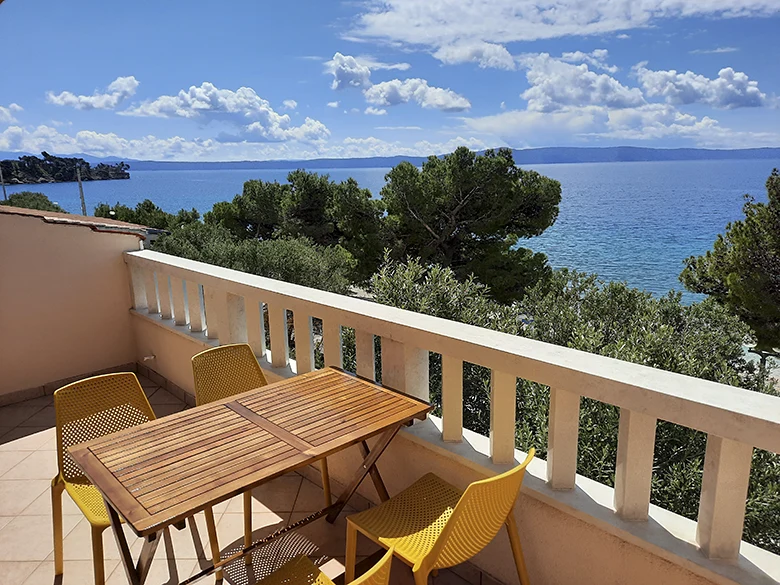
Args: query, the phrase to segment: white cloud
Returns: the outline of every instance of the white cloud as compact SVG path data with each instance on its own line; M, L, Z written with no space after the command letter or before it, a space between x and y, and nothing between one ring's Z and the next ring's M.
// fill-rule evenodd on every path
M506 110L506 105L505 101L502 101L500 104L500 109L502 110Z
M60 106L69 106L81 110L106 109L113 109L130 97L134 95L140 83L133 76L118 77L102 92L96 90L93 95L77 95L69 91L64 91L58 94L47 92L46 98L48 102Z
M15 103L11 103L8 107L0 106L0 123L6 123L11 124L17 122L14 114L23 111L22 107Z
M294 110L297 108L298 104L295 100L289 99L287 99L282 102L284 109Z
M444 111L461 111L469 109L471 105L468 99L448 89L429 86L427 80L416 78L403 80L395 79L374 85L365 90L364 94L367 102L380 106L391 106L414 101L424 108L438 109Z
M371 106L368 106L364 111L365 114L370 115L385 115L387 114L387 110L378 108L375 108Z
M331 86L333 90L338 90L350 87L359 88L369 87L371 83L370 78L371 71L367 65L361 63L354 57L336 52L331 60L325 63L325 68L326 72L332 74L334 78Z
M735 71L730 67L721 69L714 80L690 71L681 74L674 70L658 71L648 70L644 61L633 68L639 81L648 97L661 97L671 104L680 104L703 103L717 108L732 109L742 107L757 107L768 104L767 95L760 91L757 82L749 79L745 73Z
M477 62L481 68L495 68L509 70L514 70L516 67L514 59L507 49L503 45L481 41L468 43L461 43L443 46L433 53L434 57L445 64L455 64L471 62Z
M564 52L560 60L571 63L587 63L595 69L600 69L613 74L619 70L616 66L607 64L608 53L607 49L596 49L589 53L585 53L581 51L569 52Z
M631 38L630 35L623 33L616 35L616 38L621 40L625 40Z
M541 112L553 112L568 106L604 105L610 108L637 107L645 102L639 89L626 87L614 78L606 74L591 72L586 64L574 65L552 57L546 53L533 55L526 55L520 58L519 62L528 69L526 76L531 87L520 95L528 101L528 109Z
M730 53L739 51L739 48L727 46L707 50L703 49L698 49L690 51L691 54L715 54Z
M308 117L301 126L294 126L289 115L276 112L267 100L260 97L252 88L242 87L237 90L220 89L207 81L198 86L192 86L187 90L182 90L175 96L161 96L154 100L145 102L133 108L120 112L124 115L160 117L164 118L179 117L202 120L208 123L213 120L223 121L242 128L237 135L224 134L220 136L220 140L230 141L251 140L283 141L292 140L312 141L327 138L329 131L325 125Z
M362 55L355 58L358 63L366 66L371 70L402 70L400 71L408 70L411 66L410 64L405 62L395 63L386 63L377 60L371 56L366 55Z
M667 18L699 16L722 18L746 16L766 16L780 12L780 0L645 0L641 2L617 2L610 0L559 0L541 3L535 0L433 0L426 2L415 0L387 0L367 3L368 8L358 17L351 36L438 49L449 45L482 41L504 44L513 42L573 36L596 35L645 27Z
M333 102L328 102L326 105L331 108L338 108L339 106L339 101L331 101Z

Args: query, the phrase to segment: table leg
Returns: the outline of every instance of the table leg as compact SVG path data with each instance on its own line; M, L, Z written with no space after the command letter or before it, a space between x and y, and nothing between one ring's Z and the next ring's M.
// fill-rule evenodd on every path
M389 495L376 465L372 465L369 469L369 473L370 475L379 497L382 502L389 500ZM365 440L360 443L360 449L363 456L365 458L369 456L370 452L368 445Z
M121 521L118 515L109 502L104 500L108 512L111 525L120 554L122 563L124 567L128 580L131 585L143 585L146 579L151 563L153 559L160 540L160 532L150 535L145 538L137 564L133 562L128 543L121 525Z
M365 477L375 465L376 462L401 428L401 424L396 424L386 430L380 437L373 449L367 455L348 486L340 496L335 504L331 508L326 518L329 523L333 523ZM376 474L379 478L379 482L384 489L384 485L377 469ZM374 485L377 486L376 480Z

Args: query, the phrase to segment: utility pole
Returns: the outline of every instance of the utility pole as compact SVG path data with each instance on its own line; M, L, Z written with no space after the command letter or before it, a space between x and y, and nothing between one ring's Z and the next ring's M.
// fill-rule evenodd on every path
M76 168L80 197L81 207L82 211L82 215L86 216L87 212L86 207L80 170L80 166L77 162Z
M4 200L8 200L7 194L2 171L2 165L0 162L0 185L2 185L3 194Z

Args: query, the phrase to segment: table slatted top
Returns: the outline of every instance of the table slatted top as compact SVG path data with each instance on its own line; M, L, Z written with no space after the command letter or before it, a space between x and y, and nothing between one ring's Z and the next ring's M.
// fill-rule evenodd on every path
M284 473L302 467L374 435L391 426L427 416L431 405L334 368L327 368L272 384L220 401L181 412L72 447L70 452L83 471L139 535L146 535L187 517L209 505L222 501Z

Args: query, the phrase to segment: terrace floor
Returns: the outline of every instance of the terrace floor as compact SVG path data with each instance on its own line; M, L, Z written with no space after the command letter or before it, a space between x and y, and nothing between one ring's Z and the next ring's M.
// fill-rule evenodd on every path
M50 483L57 471L54 405L51 395L0 408L0 585L88 585L93 583L90 525L66 493L63 493L64 575L61 581L54 578ZM348 506L333 526L321 519L281 538L254 553L251 567L240 560L226 566L224 582L233 585L249 585L259 580L291 558L305 553L339 584L342 580L345 545L345 516L356 511ZM254 489L253 523L255 538L261 538L289 523L299 520L322 506L322 489L299 474L289 474ZM203 513L198 513L181 532L171 527L159 546L147 580L148 585L174 584L202 570L208 562L210 548ZM223 555L232 554L243 542L243 516L241 496L214 507L218 535ZM188 408L177 397L146 378L139 376L155 413L160 417ZM436 585L498 585L469 565L463 565L458 570L461 576L450 570L442 570L432 582ZM106 583L110 585L127 583L111 530L103 532ZM378 548L366 539L358 538L358 574L372 564ZM413 585L411 569L396 559L391 574L392 585ZM127 531L133 554L138 554L142 542ZM213 575L198 583L215 583Z

